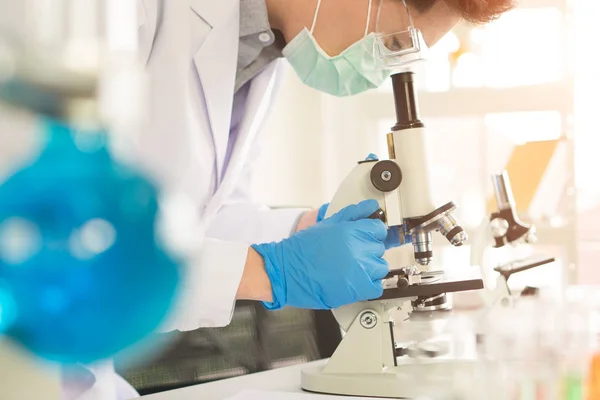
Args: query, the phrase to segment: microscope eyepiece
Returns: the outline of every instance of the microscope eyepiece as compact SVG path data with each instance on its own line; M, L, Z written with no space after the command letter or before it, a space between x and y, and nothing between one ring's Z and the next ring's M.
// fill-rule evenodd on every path
M391 76L394 96L397 123L391 130L396 131L414 128L424 127L424 124L420 121L419 116L418 101L416 92L414 86L414 72L402 72Z

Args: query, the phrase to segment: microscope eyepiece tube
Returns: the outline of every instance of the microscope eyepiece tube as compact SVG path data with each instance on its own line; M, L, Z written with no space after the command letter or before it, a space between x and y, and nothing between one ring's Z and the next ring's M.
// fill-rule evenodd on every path
M424 125L419 118L418 101L414 83L414 72L404 72L392 75L392 79L397 122L387 137L388 143L388 151L390 159L395 160L402 172L403 180L399 188L403 218L414 218L426 215L436 209L432 196L433 190L430 171L432 163L430 159L429 138Z
M498 208L501 210L510 209L515 207L515 202L509 178L507 172L503 171L500 175L496 174L492 176L492 180Z
M396 131L413 128L424 127L424 124L420 121L419 116L418 101L416 91L414 87L414 72L402 72L391 76L392 82L395 105L396 117L396 125L392 127L392 131Z

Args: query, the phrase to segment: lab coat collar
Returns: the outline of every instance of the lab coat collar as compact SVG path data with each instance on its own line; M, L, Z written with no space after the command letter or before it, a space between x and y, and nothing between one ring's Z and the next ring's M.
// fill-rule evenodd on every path
M203 38L197 38L201 44L194 56L194 64L201 83L215 149L218 179L222 179L228 143L234 91L239 43L239 0L190 0L190 6L199 18L201 23L208 24L210 28Z
M222 23L224 19L228 17L236 7L239 12L239 0L189 0L191 9L202 19L213 27L214 27ZM235 24L238 25L239 21Z
M159 10L162 0L137 0L137 10L138 28L140 39L139 41L140 45L138 50L140 61L145 64L148 60L150 56L154 43L159 15Z
M235 188L239 179L244 179L243 169L248 163L248 158L251 150L256 150L253 145L267 114L272 97L273 91L277 85L279 76L276 72L278 65L277 61L269 65L258 75L252 80L246 101L245 115L239 127L239 136L233 149L225 177L220 187L205 210L205 214L213 216L216 215L223 202L223 200L229 196Z

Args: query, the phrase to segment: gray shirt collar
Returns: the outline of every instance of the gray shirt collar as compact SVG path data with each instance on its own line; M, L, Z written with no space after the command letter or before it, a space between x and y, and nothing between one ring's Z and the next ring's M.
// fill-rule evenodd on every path
M237 71L235 87L236 92L245 84L251 80L267 66L278 58L282 56L281 51L284 45L283 38L280 33L275 32L271 29L268 18L268 12L265 0L240 0L240 21L239 48L237 64Z
M240 0L240 30L239 37L245 37L251 35L255 35L266 31L270 31L271 29L268 18L268 13L265 0Z

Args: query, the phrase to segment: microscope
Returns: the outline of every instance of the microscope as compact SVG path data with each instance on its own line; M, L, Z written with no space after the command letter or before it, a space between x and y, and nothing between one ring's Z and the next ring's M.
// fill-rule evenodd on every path
M415 376L432 376L439 390L452 383L452 376L457 368L468 371L475 367L471 360L449 362L434 358L427 362L403 363L403 356L412 354L405 348L397 348L394 337L394 321L390 312L399 310L407 319L418 314L444 313L451 309L447 296L448 293L483 289L479 267L467 267L452 271L429 271L433 256L432 240L437 231L454 246L462 246L467 240L467 235L452 214L457 207L452 201L437 207L433 202L428 146L436 144L430 143L426 127L420 119L413 72L402 72L391 76L392 80L397 122L387 137L389 159L360 161L339 187L330 204L326 217L331 215L348 205L367 199L377 199L380 209L370 217L380 219L389 227L398 228L401 243L412 242L412 250L402 265L391 265L384 287L384 294L379 299L352 304L333 310L334 315L345 334L340 344L326 365L308 368L302 371L301 387L310 392L358 396L393 398L412 398L420 396L422 388L415 384ZM397 328L402 329L403 321Z
M511 292L508 282L509 278L515 274L554 262L555 258L550 256L538 255L521 259L516 259L505 263L501 263L493 268L494 272L498 273L494 288L488 288L490 282L489 272L484 263L484 253L489 248L499 249L508 246L516 247L525 244L532 244L537 241L535 225L524 222L517 216L516 203L507 170L491 176L496 201L497 209L485 218L477 234L471 250L471 264L481 266L483 275L486 281L486 291L482 292L484 306L489 308L498 307L508 307L513 305L515 297L522 296L535 296L540 292L538 288L527 286L521 292L516 294Z

